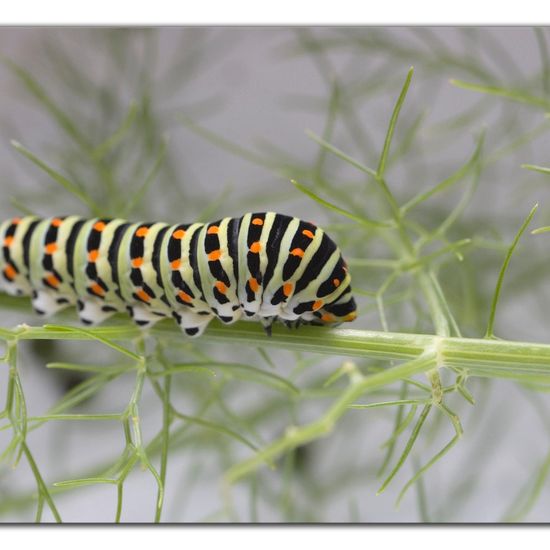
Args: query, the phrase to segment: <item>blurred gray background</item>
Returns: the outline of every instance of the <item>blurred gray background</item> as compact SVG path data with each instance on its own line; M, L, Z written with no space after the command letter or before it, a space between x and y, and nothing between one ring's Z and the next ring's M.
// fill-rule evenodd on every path
M169 221L188 221L215 202L212 216L237 215L250 209L281 211L324 223L328 216L318 205L298 193L288 181L293 176L308 184L296 166L314 163L320 147L304 133L308 128L320 136L326 129L330 98L336 82L341 92L341 115L329 142L375 168L393 105L410 65L416 68L393 147L406 142L407 132L419 124L413 142L391 168L389 184L403 201L436 184L464 164L474 149L476 135L485 130L487 155L497 155L484 174L456 238L478 235L508 243L535 201L541 204L535 227L550 223L547 180L520 168L521 163L550 165L544 111L451 86L450 79L528 89L535 95L548 94L547 63L533 28L406 28L237 28L212 27L144 29L0 28L0 54L28 70L73 117L88 121L91 139L100 119L113 132L133 101L140 101L144 88L150 95L150 107L159 126L150 135L168 137L169 165L148 193L143 215ZM314 443L316 459L307 473L321 484L343 453L350 462L325 491L332 496L311 513L318 521L413 522L428 518L434 521L498 521L549 453L549 425L544 420L548 395L527 396L524 388L507 382L474 385L483 397L475 407L463 408L465 436L446 458L426 475L424 487L430 513L423 517L413 490L397 511L394 498L412 471L410 465L383 496L375 497L373 454L391 428L392 416L382 413L370 417L350 414L329 442ZM86 211L10 146L12 138L63 171L84 174L72 163L65 133L33 98L10 69L0 63L0 219L18 212L10 198L43 215ZM72 471L120 446L120 432L97 423L68 424L40 429L30 439L51 483ZM171 458L165 521L219 520L219 465L209 454L203 454L200 474L185 452ZM499 336L548 342L548 287L542 276L534 286L504 297L498 312ZM77 489L57 499L65 521L112 521L116 501L113 486ZM29 409L39 415L61 395L52 373L40 368L40 349L22 366ZM150 521L156 487L148 474L136 470L126 490L123 521ZM281 159L278 167L262 166L215 144L191 126L189 120L262 158ZM0 490L10 495L33 487L22 466L15 472L1 472ZM478 281L480 292L490 296L502 257L502 250L480 251L492 265ZM123 384L96 398L93 409L112 408L126 397ZM527 519L548 522L549 493L547 487ZM434 201L441 217L456 205L461 195L457 190ZM33 507L5 511L1 521L32 520ZM289 521L266 502L258 514L261 521ZM37 322L32 316L1 311L3 327L18 321ZM355 327L381 329L376 313L371 311L358 320ZM234 497L242 520L248 521L246 491L237 489ZM340 163L333 182L348 182L357 173ZM511 267L510 282L521 277L526 258L520 255ZM157 402L146 395L151 426L158 420ZM528 251L544 260L544 245L541 241ZM474 322L463 331L470 336L482 336ZM369 207L369 195L358 194L357 201ZM505 149L524 134L526 144ZM259 481L275 487L274 476ZM442 443L451 436L450 428L444 428ZM356 477L346 486L345 472ZM406 325L390 326L391 331L405 329ZM335 362L322 365L328 374ZM220 348L212 353L233 353ZM243 403L255 397L245 394Z

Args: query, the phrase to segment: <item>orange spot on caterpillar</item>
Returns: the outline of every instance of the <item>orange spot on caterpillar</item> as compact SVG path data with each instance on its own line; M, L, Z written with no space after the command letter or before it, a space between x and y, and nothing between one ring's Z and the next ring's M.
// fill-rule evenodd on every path
M260 218L255 218L250 222L254 225L261 226L264 224L264 221Z
M146 227L142 226L143 227L138 228L135 234L136 236L141 238L146 236L149 231L150 230Z
M318 300L314 302L312 307L312 311L316 311L320 309L323 305L323 301L319 300Z
M105 229L106 225L103 221L98 221L93 225L93 229L99 232L101 232Z
M302 234L311 239L315 238L314 237L314 233L311 231L307 229L306 229L302 231Z
M254 278L250 278L248 282L249 282L249 285L252 291L253 292L255 293L259 290L259 286L258 281Z
M181 260L179 259L177 259L171 262L171 267L174 271L175 270L179 269L181 265Z
M211 261L216 261L220 259L221 255L221 250L218 249L213 251L208 254L208 260Z
M149 302L151 298L148 293L143 290L144 289L139 289L136 293L136 294L139 298L145 302Z
M253 253L259 253L261 249L261 244L259 241L255 241L257 242L252 243L249 250Z
M14 240L14 238L13 236L9 236L4 238L3 246L7 247L11 246Z
M60 283L59 279L55 276L55 275L51 274L46 278L47 283L53 287L58 287Z
M131 264L132 262L132 267L137 268L141 267L144 261L142 257L136 257L138 258L133 258Z
M97 296L104 296L105 292L104 290L99 284L95 283L90 287L90 291Z
M352 312L350 313L344 317L344 321L348 321L347 322L355 320L357 316L357 314L356 312Z
M290 253L291 255L299 257L303 257L304 255L304 250L303 250L299 248L294 248Z
M207 231L207 234L218 234L219 231L219 227L217 226L210 226Z
M14 226L15 225L19 224L21 222L21 218L20 217L16 217L11 220L11 222Z
M292 283L285 283L283 286L283 293L286 297L290 296L293 290L294 286Z
M191 303L192 301L192 299L190 295L183 291L180 291L178 294L179 298L183 301L187 303Z
M326 313L321 316L321 320L326 323L330 323L335 321L335 316L329 313Z
M8 264L4 270L4 274L10 281L14 280L17 274L17 273L13 266L9 264Z
M178 240L182 240L184 237L186 232L182 229L177 229L179 230L174 231L172 235L173 238Z
M227 288L226 284L221 281L217 281L214 286L215 286L220 293L224 294L227 292Z
M88 255L88 261L92 263L96 262L98 258L99 254L99 250L97 249L93 250L91 250Z
M53 242L46 245L45 248L46 253L51 255L51 254L55 253L58 249L57 244L54 242Z
M340 280L336 278L332 280L333 284L336 288L340 286Z
M63 222L63 220L59 218L53 218L51 222L51 225L55 227L60 227Z

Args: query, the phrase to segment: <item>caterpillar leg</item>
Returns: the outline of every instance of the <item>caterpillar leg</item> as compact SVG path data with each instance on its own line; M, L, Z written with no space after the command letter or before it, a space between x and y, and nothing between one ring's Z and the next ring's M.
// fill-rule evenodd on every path
M47 317L51 316L72 304L71 300L68 297L64 296L53 290L41 289L32 293L32 306L37 314Z
M190 313L181 313L173 312L173 316L183 332L188 336L194 337L199 336L203 333L213 316L206 316Z
M284 320L283 322L287 328L292 329L298 329L301 325L305 324L309 324L309 322L305 321L301 318L299 318L295 320Z
M132 306L128 307L128 311L134 322L141 328L146 329L151 327L163 318L167 316L161 312L157 312L145 306L139 305Z
M13 296L27 296L31 294L31 288L25 278L20 276L15 276L10 280L4 271L3 273L0 273L0 291L1 291Z
M91 298L85 298L77 301L78 314L81 322L86 325L96 325L101 323L117 312L117 308L106 304L102 301Z
M272 327L274 323L277 319L277 316L272 316L268 317L262 317L259 319L263 327L266 334L269 338L272 334Z

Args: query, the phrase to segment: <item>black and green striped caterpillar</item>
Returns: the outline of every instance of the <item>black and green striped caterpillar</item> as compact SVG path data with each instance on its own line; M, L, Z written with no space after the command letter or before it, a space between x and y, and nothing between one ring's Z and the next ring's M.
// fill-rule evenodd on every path
M225 218L215 222L172 225L161 223L133 223L118 219L86 219L76 216L58 217L43 219L32 216L11 219L0 224L0 240L3 244L0 260L0 288L11 295L30 295L36 313L50 315L70 305L76 305L82 322L89 325L99 323L117 312L127 311L139 326L147 328L162 318L173 317L187 335L200 335L214 316L229 325L241 318L260 321L269 333L273 322L278 319L291 326L302 324L333 324L356 319L356 305L351 293L350 275L338 248L322 229L297 218L271 212L246 214L238 218Z

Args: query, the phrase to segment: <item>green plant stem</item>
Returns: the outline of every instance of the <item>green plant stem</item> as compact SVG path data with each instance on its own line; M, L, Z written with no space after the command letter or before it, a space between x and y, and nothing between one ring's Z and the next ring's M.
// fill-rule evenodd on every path
M172 420L172 415L170 399L171 385L172 378L171 375L167 375L164 380L164 390L162 396L163 413L162 428L162 440L160 466L159 476L161 481L161 487L166 487L166 480L168 460L170 439L170 424ZM162 510L162 507L157 507L155 518L155 523L160 522ZM166 369L166 364L162 366Z
M229 327L214 321L201 337L203 341L241 346L248 345L256 347L261 340L265 348L294 350L324 354L392 360L416 359L427 349L436 345L439 355L439 365L467 369L470 375L485 376L491 372L493 376L520 379L527 374L550 375L550 345L525 342L471 338L445 337L429 334L404 333L346 329L328 329L321 327L301 327L296 332L277 326L273 328L272 336L268 338L256 323L239 322ZM119 325L98 327L84 331L71 331L54 328L21 326L14 330L0 330L0 338L12 340L99 340L133 340L143 333L129 322ZM181 340L185 338L172 322L162 322L149 332L154 336Z
M331 432L337 420L349 409L349 405L366 392L387 384L390 379L399 379L430 370L434 365L438 354L432 351L428 351L421 356L397 366L370 376L358 379L349 386L320 419L303 426L289 428L284 436L262 449L252 457L233 466L226 472L225 479L226 483L230 485L251 473L265 461L271 461L282 454Z
M403 214L396 200L386 182L385 175L386 163L400 112L406 97L414 71L412 66L408 72L400 94L394 107L390 120L384 144L377 169L375 178L389 207L397 228L400 243L402 256L409 262L413 263L418 261L417 254L403 222ZM449 322L428 271L420 268L416 275L417 281L426 300L435 329L439 336L449 336L450 332Z
M38 469L38 467L25 441L21 441L21 446L31 469L36 479L38 487L38 499L37 522L40 519L43 506L43 499L47 502L56 523L61 523L61 517L56 507L49 491Z

